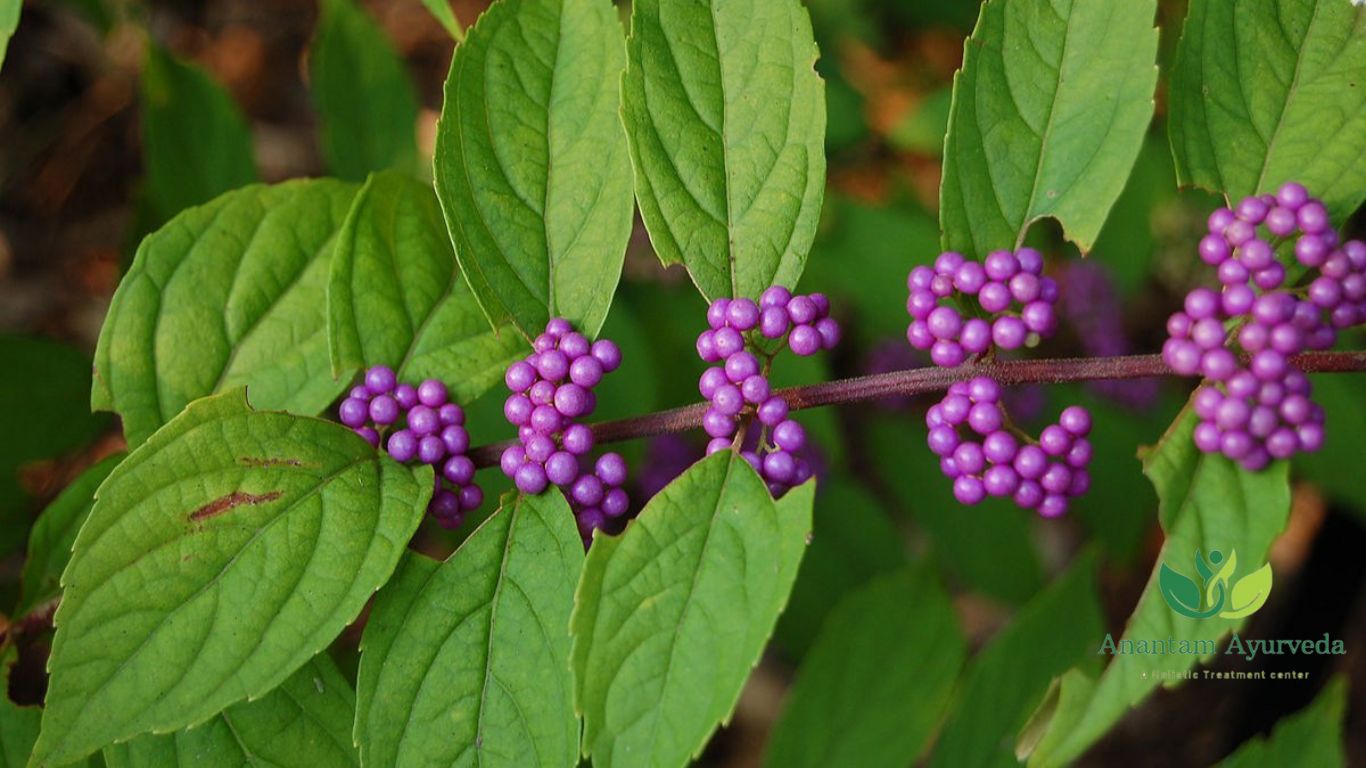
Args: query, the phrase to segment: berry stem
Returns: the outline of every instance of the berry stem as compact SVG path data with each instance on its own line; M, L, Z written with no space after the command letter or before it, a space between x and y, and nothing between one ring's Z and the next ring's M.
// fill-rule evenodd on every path
M1158 354L1096 358L1045 359L1012 361L990 361L949 368L929 367L856 377L776 390L787 402L791 411L946 390L951 384L978 376L989 376L1005 386L1039 383L1049 384L1084 381L1130 379L1175 375ZM591 424L595 444L603 444L691 430L701 426L708 403L698 403L634 417ZM1312 352L1290 358L1293 366L1306 373L1366 372L1366 351ZM514 442L506 441L473 448L469 454L479 468L496 465L503 450Z

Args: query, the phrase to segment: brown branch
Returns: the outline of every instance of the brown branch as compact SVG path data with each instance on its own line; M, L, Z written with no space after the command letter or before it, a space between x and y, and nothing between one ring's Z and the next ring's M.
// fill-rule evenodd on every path
M942 391L955 382L986 374L1006 386L1036 383L1054 383L1141 378L1174 375L1158 354L1099 358L1048 359L982 363L951 368L930 367L857 377L777 390L793 410ZM645 415L591 424L596 444L604 444L700 428L708 403L696 403ZM1366 372L1366 351L1308 353L1291 359L1292 365L1305 372ZM479 468L496 465L501 453L513 440L475 447L469 454Z

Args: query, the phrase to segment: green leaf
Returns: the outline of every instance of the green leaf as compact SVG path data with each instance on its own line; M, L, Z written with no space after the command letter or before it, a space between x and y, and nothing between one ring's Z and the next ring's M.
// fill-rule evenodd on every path
M1156 569L1126 625L1122 639L1157 641L1204 641L1216 649L1219 639L1242 625L1243 619L1189 618L1175 613L1163 597L1158 572L1169 564L1189 574L1198 552L1236 552L1244 563L1263 563L1272 542L1284 529L1290 505L1287 465L1281 461L1258 473L1248 473L1222 456L1203 454L1196 449L1192 436L1197 417L1188 408L1157 445L1144 455L1144 469L1160 497L1159 519L1167 536ZM1021 753L1028 753L1030 766L1066 765L1079 757L1133 706L1143 700L1159 682L1158 672L1170 674L1212 655L1194 653L1183 655L1117 654L1097 679L1075 668L1062 677L1059 689L1041 706L1031 727L1039 743L1021 743Z
M17 658L17 650L12 644L8 644L0 656L0 768L21 768L27 764L39 731L42 709L36 706L21 706L14 703L8 694L11 669Z
M143 241L109 308L96 351L92 407L120 413L129 445L135 447L197 397L246 385L256 406L311 415L321 412L349 383L331 378L326 335L326 290L333 239L354 195L355 187L326 179L248 187L224 195L206 205L186 211Z
M680 2L673 0L639 0L633 4L628 70L623 81L624 116L630 141L639 205L655 249L664 265L683 263L702 294L709 300L723 296L756 296L771 284L794 286L801 274L818 222L825 182L824 134L826 121L823 83L813 67L818 55L807 12L797 0L751 0Z
M952 497L952 484L943 476L935 459L926 446L926 431L920 420L910 422L881 419L869 424L867 435L876 473L929 537L933 556L948 572L991 597L1013 603L1023 603L1036 593L1044 582L1042 566L1030 534L1029 517L1002 499L989 499L968 511Z
M955 76L940 195L943 247L978 256L1020 244L1031 224L1048 216L1060 221L1065 236L1085 251L1090 250L1136 159L1153 110L1158 34L1154 25L1156 1L1090 2L1075 0L987 0L971 38L965 43L963 66Z
M311 87L319 115L323 155L333 175L349 181L363 181L369 172L397 166L416 167L417 158L416 135L418 106L416 94L404 63L383 31L353 0L322 0L316 36L310 51Z
M1309 706L1279 721L1269 737L1250 740L1239 747L1237 751L1218 764L1218 768L1259 768L1263 766L1303 766L1307 768L1333 768L1347 765L1342 733L1347 704L1347 680L1335 676Z
M94 503L95 491L126 455L119 453L108 457L90 467L74 480L43 512L34 525L29 537L27 558L24 565L22 577L22 597L17 614L22 615L31 611L40 604L57 598L60 594L60 577L70 558L74 542Z
M339 233L332 262L327 299L329 339L333 371L338 374L368 365L384 364L394 367L405 381L436 377L448 383L456 402L469 403L502 378L502 371L526 348L523 340L509 329L491 330L457 267L437 200L430 187L396 172L382 172L371 177L357 195Z
M64 596L54 619L57 629L49 664L52 674L34 766L59 766L101 747L142 733L173 731L200 723L231 704L268 693L327 645L358 614L371 594L388 579L422 516L433 486L430 468L411 471L372 449L365 441L337 423L248 408L241 390L197 401L126 458L104 482L63 577Z
M595 336L608 312L619 277L632 222L631 174L619 112L618 78L624 66L624 42L615 9L605 0L499 0L482 15L455 53L445 88L445 103L438 129L435 162L436 187L462 269L488 319L496 326L508 318L528 339L539 333L550 316L564 316L587 335Z
M1350 374L1320 374L1311 377L1314 401L1321 404L1325 411L1326 441L1322 450L1313 454L1301 454L1296 457L1296 469L1333 497L1347 502L1347 506L1361 516L1366 516L1366 484L1357 476L1360 468L1360 436L1366 433L1366 393Z
M914 764L942 717L967 650L950 601L929 568L909 568L878 577L843 599L829 616L820 635L798 671L783 712L774 729L764 764L773 768L800 768L807 766L863 768L896 767Z
M906 555L902 537L876 499L851 478L834 475L815 500L812 541L802 563L788 604L775 631L774 642L795 657L804 655L818 635L825 618L843 596L876 576L896 569L906 563Z
M23 546L31 514L24 501L26 495L19 482L19 470L29 462L57 457L93 439L108 423L108 419L71 405L81 401L91 385L90 357L80 349L50 340L0 334L0 403L17 404L6 408L4 426L10 434L23 437L0 441L0 553L13 553Z
M573 706L569 624L574 589L585 556L572 511L557 490L538 496L506 495L501 509L484 523L442 564L412 554L377 600L363 638L355 737L367 765L400 766L450 765L576 767L579 729Z
M184 209L207 202L226 191L257 181L251 135L245 118L231 96L202 69L178 60L155 44L149 46L141 80L140 111L147 190L157 226Z
M810 528L814 482L797 487L775 503L753 469L733 452L725 451L698 462L654 497L620 537L596 537L580 579L572 619L576 704L584 719L583 751L597 767L672 768L697 755L717 725L729 718L751 668L756 664L795 579Z
M1192 0L1171 75L1169 132L1179 181L1226 194L1231 199L1271 191L1287 180L1298 180L1324 201L1337 221L1346 218L1366 197L1366 90L1366 13L1352 3L1335 0L1280 2L1269 0Z
M240 766L273 766L279 768L346 768L359 765L357 753L349 738L356 697L334 662L325 653L315 657L282 684L262 698L233 705L198 727L164 735L144 735L125 743L106 747L103 753L109 768L236 768Z
M422 0L423 4L429 11L456 41L463 41L465 37L465 32L454 13L449 0Z
M948 768L1013 768L1018 765L1014 755L1014 737L1045 693L1053 677L1063 673L1068 667L1094 657L1094 643L1105 627L1095 579L1096 559L1085 553L1062 576L1023 607L1003 630L971 661L959 684L954 703L938 739L929 765Z
M0 0L0 66L3 65L9 42L18 26L23 0Z

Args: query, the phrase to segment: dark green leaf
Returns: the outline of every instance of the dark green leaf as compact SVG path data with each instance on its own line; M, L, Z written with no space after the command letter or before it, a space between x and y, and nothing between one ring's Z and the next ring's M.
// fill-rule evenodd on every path
M82 401L91 384L90 360L87 354L76 348L50 340L0 334L0 403L7 403L5 426L10 433L24 438L0 440L0 552L13 552L22 546L29 518L27 512L21 513L24 494L19 484L18 470L28 462L56 457L93 439L108 421L72 404Z
M437 200L431 188L396 172L382 172L371 177L357 195L337 237L327 296L329 339L334 373L348 372L364 366L384 364L394 367L404 381L435 377L447 382L456 401L468 403L501 379L503 370L526 348L523 340L508 327L491 330L457 267Z
M844 598L828 616L820 635L798 671L783 713L773 731L764 765L774 768L792 768L838 766L845 768L899 768L915 763L942 717L967 650L950 601L929 568L907 569L878 577Z
M868 437L876 473L930 537L932 555L950 572L988 595L1014 603L1022 603L1038 591L1043 582L1043 572L1028 529L1031 515L1002 500L990 499L973 508L964 508L952 495L951 483L943 476L933 455L927 448L923 420L906 415L903 421L881 419L869 425Z
M1004 629L971 661L959 685L954 704L935 746L931 766L949 768L1013 768L1018 765L1013 753L1016 734L1047 690L1053 677L1094 656L1095 642L1105 628L1095 582L1096 558L1084 553L1063 576L1027 603Z
M1221 550L1231 560L1235 552L1240 565L1237 577L1255 571L1286 524L1290 504L1287 465L1281 461L1258 473L1248 473L1223 456L1202 454L1191 439L1197 418L1188 409L1144 458L1144 470L1160 495L1159 519L1168 537L1159 555L1159 568L1170 566L1188 575L1198 572L1190 565L1200 554ZM1075 668L1062 676L1060 685L1035 715L1030 737L1019 746L1032 766L1066 765L1077 758L1121 717L1159 685L1158 672L1170 673L1199 662L1201 654L1175 655L1117 654L1097 679ZM1188 618L1174 612L1162 595L1161 577L1151 577L1125 628L1123 639L1207 641L1217 646L1219 639L1241 626L1245 619Z
M636 195L655 250L664 264L683 263L704 297L756 296L771 284L796 285L818 224L825 179L824 139L825 119L823 84L813 68L817 55L807 11L795 0L751 0L684 2L637 0L633 5L628 71L623 82L624 111L636 176Z
M570 508L557 490L538 496L507 495L501 509L478 528L449 559L440 565L413 553L377 599L363 638L355 737L367 765L402 766L452 765L573 767L577 764L579 728L573 705L569 626L574 590L583 561L583 546Z
M1179 181L1224 193L1234 200L1250 194L1274 191L1284 181L1297 180L1326 202L1335 219L1342 220L1366 198L1366 36L1366 14L1352 3L1329 0L1282 2L1275 0L1192 0L1171 75L1169 132Z
M92 407L120 413L129 445L134 448L193 399L246 385L256 406L308 414L320 413L348 384L332 377L328 358L326 326L326 291L333 240L355 193L355 187L326 179L246 187L184 212L143 241L110 306L96 353Z
M347 428L327 421L249 409L241 389L195 402L127 457L104 482L62 580L64 590L49 667L52 674L34 766L59 766L109 744L143 733L174 731L203 722L228 705L268 693L332 641L391 574L421 517L433 486L430 468L414 472L377 453Z
M271 766L275 768L347 768L360 765L349 735L355 707L355 693L327 654L319 654L277 688L259 699L234 705L194 728L164 735L146 735L104 749L104 756L109 768L233 768L252 766Z
M879 504L865 489L850 478L833 475L815 499L812 540L801 566L788 604L775 631L774 642L795 657L803 656L816 638L827 615L843 596L875 576L895 569L907 562L902 537Z
M205 203L221 194L257 180L250 130L242 113L229 94L205 72L194 65L180 61L156 45L150 45L141 80L140 111L148 194L157 226L186 208Z
M126 455L119 453L108 457L89 468L73 481L43 512L34 525L29 537L27 559L23 568L21 604L17 614L24 615L42 603L56 598L60 593L60 578L70 558L74 542L94 503L95 491Z
M1336 768L1348 765L1343 744L1344 717L1347 707L1347 681L1337 676L1328 683L1311 705L1281 720L1268 738L1259 738L1246 742L1234 753L1218 764L1218 768L1248 768L1300 766L1307 768Z
M416 166L417 157L416 139L417 97L403 62L382 30L353 0L323 0L320 4L320 17L310 56L311 86L319 114L322 150L328 166L335 176L351 181L363 181L371 171L400 166Z
M654 497L620 537L596 537L580 579L572 621L576 703L584 718L583 752L597 767L672 768L697 755L716 726L729 717L751 668L756 663L791 590L811 526L812 482L796 488L775 503L753 469L733 452L725 451L699 462Z
M613 6L605 0L499 0L478 20L452 60L438 132L435 163L436 186L462 269L487 317L496 325L508 319L529 338L539 333L550 316L564 316L590 337L595 336L608 312L619 277L632 222L631 175L624 133L620 122L618 80L625 60L621 28Z
M1366 433L1366 394L1359 381L1353 382L1354 374L1325 374L1312 377L1314 400L1323 406L1327 425L1325 445L1319 453L1297 456L1296 468L1329 494L1348 502L1350 507L1360 515L1366 516L1366 485L1359 476L1360 464L1361 436Z
M955 77L940 196L944 247L981 257L991 250L1016 248L1032 223L1048 216L1059 220L1066 237L1085 251L1092 246L1136 159L1153 110L1158 34L1154 25L1156 1L1090 2L1083 0L987 0L971 38L965 45L963 67Z

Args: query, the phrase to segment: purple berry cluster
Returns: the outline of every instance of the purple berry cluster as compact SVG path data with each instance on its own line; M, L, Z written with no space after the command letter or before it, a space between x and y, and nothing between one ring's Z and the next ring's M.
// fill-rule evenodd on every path
M539 494L552 484L562 489L572 508L579 528L587 546L594 532L627 512L630 499L622 487L627 477L627 464L618 453L603 453L588 470L582 463L593 447L593 435L589 427L574 420L590 416L597 404L592 389L621 363L621 353L616 344L606 339L591 342L563 318L552 318L533 343L533 352L507 369L504 380L511 394L504 403L504 416L518 428L519 444L507 448L501 456L501 469L524 494Z
M988 496L1012 499L1020 508L1033 509L1046 518L1065 514L1070 499L1087 492L1092 448L1086 437L1091 427L1090 414L1079 405L1065 408L1058 423L1045 427L1037 441L1024 437L1010 422L1000 384L990 377L981 376L951 385L944 399L927 411L928 445L941 461L941 470L952 480L955 499L973 506ZM1016 252L993 250L981 264L952 251L940 254L933 267L919 266L909 272L907 309L912 318L906 337L914 348L930 350L932 362L941 367L955 367L996 347L1013 351L1031 340L1050 336L1058 325L1054 307L1059 297L1058 283L1042 275L1044 258L1036 249L1022 248ZM975 316L965 321L956 308L939 302L954 299L967 309L979 308L990 320Z
M1177 373L1206 379L1193 398L1193 407L1200 419L1193 438L1201 452L1222 454L1254 472L1271 461L1321 449L1324 439L1323 409L1311 401L1311 383L1289 360L1303 351L1329 349L1336 341L1336 331L1366 321L1366 244L1353 240L1339 248L1324 206L1297 183L1289 182L1272 195L1246 197L1234 207L1215 210L1208 219L1209 234L1199 242L1200 259L1215 267L1222 289L1196 288L1186 296L1183 309L1169 317L1162 358ZM1294 259L1307 271L1303 287L1285 287L1287 270L1276 257L1275 242L1295 236ZM1246 361L1231 347L1235 346L1247 355Z
M789 416L788 403L772 392L765 370L754 350L771 360L784 344L795 354L805 356L837 346L841 333L838 323L829 316L830 304L824 294L794 295L786 288L775 285L765 290L757 303L747 298L715 300L706 311L709 328L698 336L696 347L699 357L706 363L721 363L705 369L699 380L699 392L712 404L704 415L703 428L711 438L706 450L708 455L734 447L741 427L757 419L759 434L753 450L743 450L741 454L758 472L776 498L812 476L810 464L796 455L807 444L804 428Z
M907 331L907 339L916 349L929 351L933 362L940 367L955 367L995 346L1009 351L1025 346L1031 334L1048 337L1055 329L1057 321L1054 306L1058 298L1058 286L1054 280L1042 276L1043 256L1033 248L1022 248L1015 252L1000 250L991 252L981 264L955 252L944 252L937 258L933 267L919 266L909 272L907 309L912 319ZM953 305L942 303L958 297L962 309L969 300L994 319L966 317Z
M966 505L975 505L988 496L1012 499L1020 508L1033 509L1046 518L1065 514L1070 498L1084 494L1091 484L1087 467L1092 459L1092 447L1086 437L1092 427L1089 412L1077 405L1064 409L1057 423L1044 428L1037 442L1022 443L1009 428L998 382L987 376L953 384L944 400L927 411L928 447L940 458L942 472L952 480L955 499Z
M405 463L417 460L436 469L436 489L428 505L428 512L444 527L452 529L461 525L467 513L477 508L483 501L482 489L473 482L475 467L468 455L470 437L464 426L465 414L460 406L449 401L447 389L441 381L427 378L417 386L398 382L395 372L390 367L379 365L366 370L363 383L352 388L339 407L339 420L377 448L381 442L381 433L402 422L401 427L389 433L384 443L385 449L394 460Z

